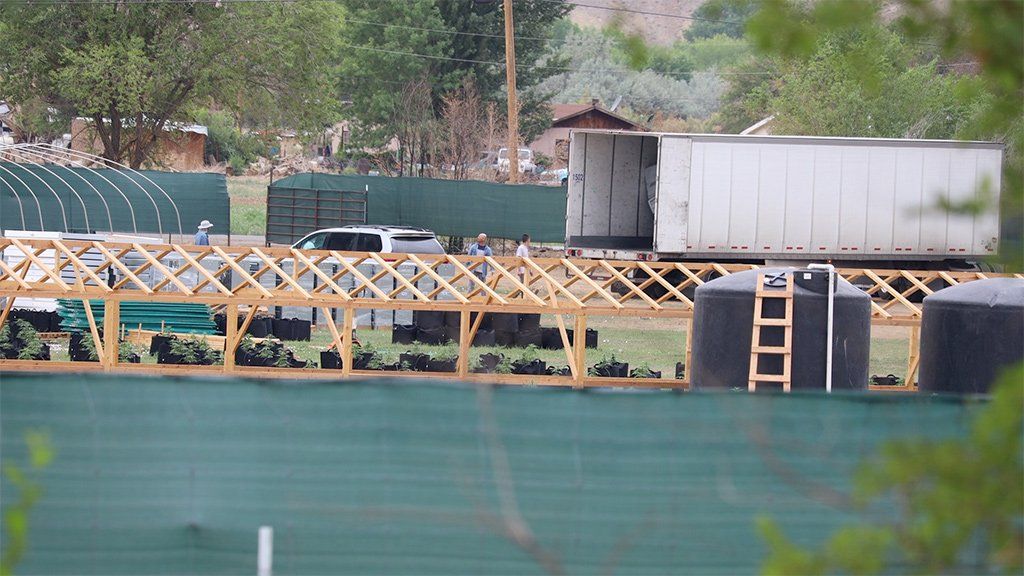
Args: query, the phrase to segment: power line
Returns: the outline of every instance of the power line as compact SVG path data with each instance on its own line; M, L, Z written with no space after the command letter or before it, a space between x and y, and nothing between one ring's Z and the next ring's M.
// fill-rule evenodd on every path
M623 12L641 15L681 19L693 21L701 21L726 24L743 24L743 22L731 21L669 13L657 12L628 8L596 5L566 0L538 0L543 2L564 4L579 7L610 11Z

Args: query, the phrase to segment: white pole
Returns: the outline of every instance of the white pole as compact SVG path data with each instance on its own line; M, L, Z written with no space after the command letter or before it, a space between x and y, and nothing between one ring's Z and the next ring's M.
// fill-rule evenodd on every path
M258 531L258 559L257 576L272 576L273 546L273 528L269 526L261 526Z
M835 271L834 265L828 264L811 264L807 267L811 269L826 270L828 274L827 317L826 374L826 392L831 394L832 388L833 343L834 307Z

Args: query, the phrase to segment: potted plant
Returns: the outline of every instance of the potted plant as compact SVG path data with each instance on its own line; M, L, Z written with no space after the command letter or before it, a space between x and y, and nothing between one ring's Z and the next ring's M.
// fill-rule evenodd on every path
M629 378L661 378L661 371L653 371L645 361L640 366L635 368L629 372Z
M547 375L566 376L571 375L571 371L570 366L566 365L561 367L548 366L545 372Z
M118 354L118 361L121 363L137 364L141 363L141 356L134 345L126 341L122 341L119 343Z
M160 333L152 336L149 353L151 356L155 355L159 356L161 350L165 350L169 346L170 340L174 338L174 337L166 326L162 328Z
M511 363L511 370L513 374L520 374L541 375L545 375L546 363L539 359L537 353L537 347L534 345L529 345L523 352L520 358Z
M473 369L473 373L494 373L500 364L505 360L505 356L501 354L487 353L479 355Z
M440 372L444 373L455 372L457 368L458 354L454 349L444 349L436 354L433 358L428 358L424 371L435 372Z
M212 365L221 361L222 357L221 353L212 349L205 339L191 336L184 338L172 338L167 349L158 354L158 363L165 364L206 365Z
M400 354L399 359L402 370L425 371L430 358L428 354L424 353L417 347L413 347L412 349Z
M77 347L72 347L69 343L69 352L72 361L99 362L98 355L95 346L95 342L91 334L81 333Z
M353 369L360 370L367 370L375 358L379 356L379 352L370 344L366 344L364 345L353 349Z
M685 374L685 364L682 362L677 362L675 366L675 379L683 379Z
M627 377L629 373L628 363L618 362L613 353L610 357L604 356L601 360L588 370L589 375L601 377Z
M50 351L49 346L42 342L37 331L30 322L22 319L13 319L0 330L0 357L8 359L31 360L50 360Z
M320 366L324 369L343 369L343 362L337 350L333 348L329 350L320 351Z

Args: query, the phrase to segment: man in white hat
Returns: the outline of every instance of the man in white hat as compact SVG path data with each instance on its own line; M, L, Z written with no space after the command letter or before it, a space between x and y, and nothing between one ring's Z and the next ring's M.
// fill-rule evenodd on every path
M210 244L208 230L214 226L209 220L203 220L198 226L198 230L194 238L194 245L199 246L209 246Z

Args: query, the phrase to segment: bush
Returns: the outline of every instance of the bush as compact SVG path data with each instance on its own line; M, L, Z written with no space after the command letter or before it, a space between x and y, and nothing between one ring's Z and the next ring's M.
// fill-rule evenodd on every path
M199 111L196 115L196 121L207 126L208 134L206 141L205 156L214 158L219 162L227 162L235 175L243 174L249 164L256 161L258 157L267 155L267 146L259 137L242 132L231 115L225 111L206 110Z

